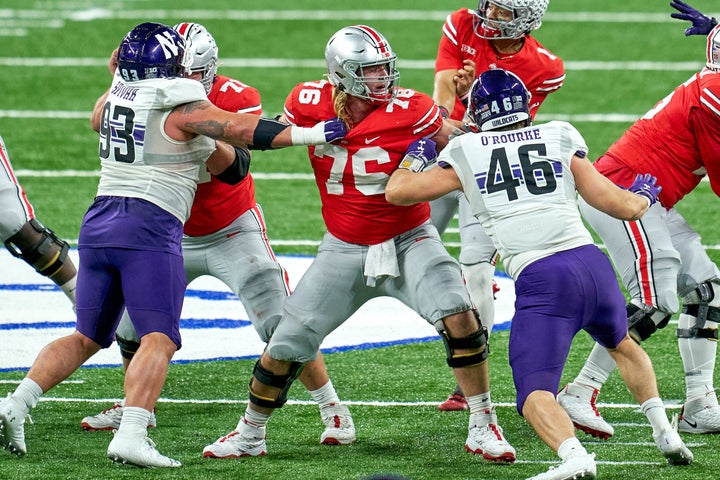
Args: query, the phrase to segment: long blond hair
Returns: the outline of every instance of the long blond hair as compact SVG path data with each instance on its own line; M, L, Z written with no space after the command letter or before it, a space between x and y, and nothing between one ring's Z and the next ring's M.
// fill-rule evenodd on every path
M335 85L332 92L333 104L336 115L347 125L348 129L352 129L352 121L346 107L348 99L348 95L346 92L342 91Z

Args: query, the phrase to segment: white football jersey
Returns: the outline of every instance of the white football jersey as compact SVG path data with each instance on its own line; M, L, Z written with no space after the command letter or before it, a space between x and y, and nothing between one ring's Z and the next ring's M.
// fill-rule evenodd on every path
M574 178L570 169L570 162L574 154L587 155L588 149L580 133L567 122L554 121L544 124L511 131L470 133L454 138L439 155L438 162L449 164L457 173L471 209L495 244L507 273L515 279L529 263L557 252L593 243L592 237L583 224L577 205L577 197Z
M144 199L164 209L184 222L188 217L198 181L200 168L215 149L215 142L208 137L199 136L188 142L175 141L164 133L164 125L167 117L175 106L207 98L204 88L199 82L185 78L161 79L151 79L132 82L126 82L116 73L104 108L99 134L99 154L101 161L101 175L97 195L122 196Z

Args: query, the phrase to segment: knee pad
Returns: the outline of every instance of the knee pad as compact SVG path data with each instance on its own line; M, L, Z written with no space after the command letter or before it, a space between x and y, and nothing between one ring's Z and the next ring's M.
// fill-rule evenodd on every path
M459 368L479 365L486 361L489 354L489 348L487 330L478 320L479 329L475 332L465 337L458 338L452 337L444 330L439 332L446 349L446 360L449 367L454 368ZM456 354L456 349L479 349L479 352L466 354Z
M707 322L720 323L720 296L714 291L720 287L720 281L716 279L704 282L699 285L692 291L683 297L683 304L682 313L695 318L695 325L687 329L682 329L678 328L677 333L678 338L703 338L716 341L718 340L718 333L717 326L711 327L707 327Z
M252 403L261 407L272 408L280 408L286 403L289 390L293 382L300 374L304 365L299 362L291 362L289 371L287 375L277 375L262 366L259 359L255 365L253 373L253 378L263 385L269 386L281 389L277 399L258 396L252 389L252 379L249 388L249 398Z
M658 329L664 328L669 322L671 315L664 312L654 307L640 307L631 303L626 306L628 321L628 332L631 338L637 343L647 339Z
M61 270L67 259L69 248L69 244L56 236L54 232L35 219L32 219L27 223L17 233L5 241L5 246L12 255L23 260L34 268L43 276L51 277ZM39 239L35 240L36 235L28 237L30 231L40 234Z

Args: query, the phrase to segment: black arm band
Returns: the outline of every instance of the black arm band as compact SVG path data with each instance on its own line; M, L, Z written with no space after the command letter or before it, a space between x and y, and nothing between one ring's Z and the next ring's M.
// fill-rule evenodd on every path
M253 143L248 148L262 150L271 149L272 143L276 136L290 126L272 119L261 118L255 129L253 136Z
M242 181L248 175L251 156L249 150L245 148L241 148L234 146L235 154L235 160L226 170L215 176L221 181L227 184L234 185Z

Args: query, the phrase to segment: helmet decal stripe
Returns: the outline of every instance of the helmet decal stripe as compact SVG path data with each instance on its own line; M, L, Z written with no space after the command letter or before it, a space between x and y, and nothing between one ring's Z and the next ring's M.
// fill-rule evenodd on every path
M174 28L184 37L186 37L187 33L190 28L192 24L190 23L185 22L180 24Z
M389 53L388 45L385 42L382 36L376 31L372 28L364 25L357 25L357 27L368 35L374 40L376 48L378 48L380 53L386 54Z

